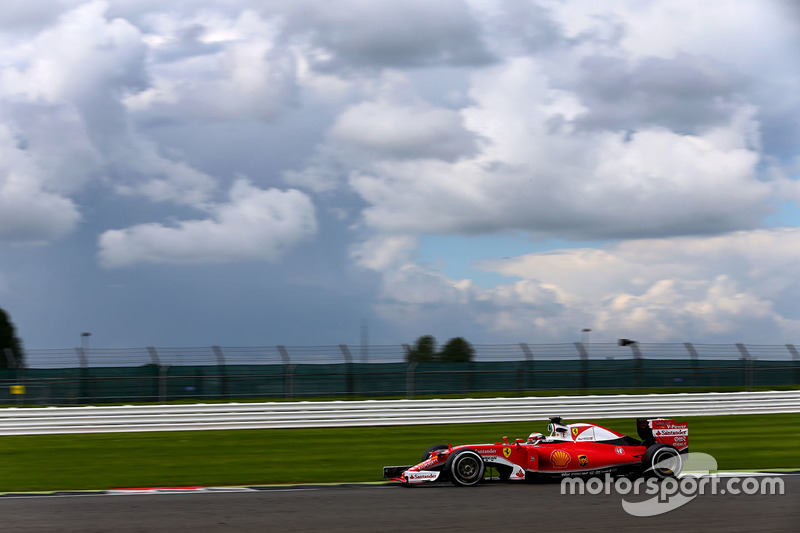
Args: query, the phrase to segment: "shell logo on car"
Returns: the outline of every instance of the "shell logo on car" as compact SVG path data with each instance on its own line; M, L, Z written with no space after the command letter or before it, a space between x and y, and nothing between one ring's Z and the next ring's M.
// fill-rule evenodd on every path
M566 451L562 450L556 450L551 453L550 460L555 468L566 468L571 460L571 456Z

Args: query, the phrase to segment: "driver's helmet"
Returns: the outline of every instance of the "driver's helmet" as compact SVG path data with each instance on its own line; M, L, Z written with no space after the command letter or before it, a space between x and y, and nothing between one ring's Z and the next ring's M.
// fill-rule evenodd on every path
M539 432L534 432L529 435L527 442L528 444L532 444L541 440L545 437L544 436L543 434Z

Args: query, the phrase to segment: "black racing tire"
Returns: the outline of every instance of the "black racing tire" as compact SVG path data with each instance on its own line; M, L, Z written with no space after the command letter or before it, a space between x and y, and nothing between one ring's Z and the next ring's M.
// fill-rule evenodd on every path
M481 456L475 451L468 449L464 449L456 452L451 455L445 465L445 471L449 476L452 483L457 486L474 486L483 480L485 469L485 464Z
M679 451L672 446L665 444L657 444L647 448L642 460L643 464L643 475L650 477L654 477L660 479L664 479L677 477L681 473L683 461Z
M421 462L428 460L431 456L433 452L436 452L448 449L450 447L445 444L439 444L431 446L427 451L423 453L422 457Z

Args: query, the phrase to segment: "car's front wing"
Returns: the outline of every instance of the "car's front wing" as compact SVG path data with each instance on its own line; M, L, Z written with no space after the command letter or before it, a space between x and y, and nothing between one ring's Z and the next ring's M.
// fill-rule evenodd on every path
M384 466L384 478L387 479L403 483L416 483L429 482L438 480L441 474L441 471L426 470L410 471L411 466Z

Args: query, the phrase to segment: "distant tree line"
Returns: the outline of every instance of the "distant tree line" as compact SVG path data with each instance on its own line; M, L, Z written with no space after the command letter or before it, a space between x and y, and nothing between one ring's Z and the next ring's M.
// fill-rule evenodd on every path
M23 367L24 355L21 342L16 335L15 329L8 315L4 310L0 308L0 369L9 368L18 368Z
M407 347L406 359L408 363L415 362L419 363L428 362L471 362L474 356L475 351L471 344L462 337L451 338L438 352L436 340L432 335L425 335L418 338L412 346Z

